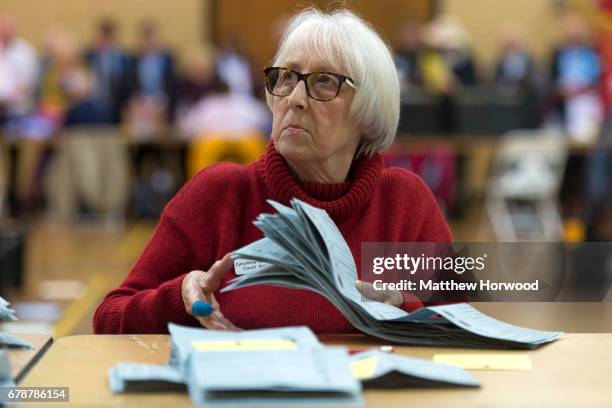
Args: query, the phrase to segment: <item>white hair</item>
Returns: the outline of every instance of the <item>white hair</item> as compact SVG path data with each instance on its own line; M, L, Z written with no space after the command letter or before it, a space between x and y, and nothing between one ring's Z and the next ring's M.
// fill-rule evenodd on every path
M296 50L305 51L319 58L353 79L357 88L349 112L361 134L361 139L355 157L362 155L370 156L389 147L396 136L400 111L400 88L396 69L389 48L371 25L349 10L341 9L327 13L314 8L307 8L294 16L289 22L282 37L272 66L282 66ZM266 97L268 106L272 107L273 96L268 93Z

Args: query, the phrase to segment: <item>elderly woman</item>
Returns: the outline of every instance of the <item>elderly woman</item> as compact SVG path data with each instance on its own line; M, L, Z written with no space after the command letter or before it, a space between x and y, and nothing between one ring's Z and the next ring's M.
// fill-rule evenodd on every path
M108 294L96 312L94 323L96 333L166 333L168 322L189 325L200 325L212 329L245 329L306 324L317 333L339 333L356 331L339 311L325 298L313 292L262 285L224 293L218 291L235 276L228 253L263 237L252 222L261 212L275 212L265 201L271 199L287 205L294 197L327 211L342 233L355 257L356 265L360 265L360 244L367 241L430 242L451 241L450 232L434 198L422 180L412 173L398 168L385 168L379 152L387 148L395 137L399 116L399 84L393 61L387 46L369 25L349 11L341 10L328 14L310 8L297 14L288 24L272 66L265 70L268 103L273 115L272 139L265 154L257 161L248 165L221 163L206 168L188 182L166 207L153 237L121 286ZM411 310L422 305L403 298L399 291L372 295L371 288L357 284L366 296ZM198 298L214 305L213 315L204 318L192 316L191 306Z

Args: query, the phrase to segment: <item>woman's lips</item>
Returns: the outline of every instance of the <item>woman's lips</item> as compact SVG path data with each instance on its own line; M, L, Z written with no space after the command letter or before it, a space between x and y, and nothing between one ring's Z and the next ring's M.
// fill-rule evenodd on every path
M296 133L305 132L307 131L303 128L297 125L288 125L284 130L290 133Z

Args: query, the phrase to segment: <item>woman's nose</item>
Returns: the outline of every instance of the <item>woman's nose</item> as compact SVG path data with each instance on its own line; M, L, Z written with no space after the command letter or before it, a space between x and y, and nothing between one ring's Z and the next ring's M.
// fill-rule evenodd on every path
M308 96L305 83L304 81L299 81L295 87L292 91L287 97L289 101L290 106L299 109L306 109L308 102Z

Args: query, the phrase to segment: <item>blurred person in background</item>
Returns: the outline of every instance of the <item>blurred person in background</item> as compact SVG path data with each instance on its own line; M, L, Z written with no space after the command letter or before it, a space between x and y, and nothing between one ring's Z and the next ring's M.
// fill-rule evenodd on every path
M125 120L130 135L139 139L148 138L161 133L172 122L176 100L176 79L174 59L170 52L163 49L159 41L157 25L152 21L143 21L140 26L138 32L137 50L129 60L127 71L127 83L129 98Z
M438 112L438 120L442 133L453 133L456 129L456 109L455 96L463 87L476 85L477 81L475 65L471 52L469 35L454 17L442 15L436 18L425 27L423 34L425 49L420 60L420 70L425 88L430 92L439 97Z
M422 39L421 41L422 29L421 24L417 21L410 19L402 24L399 30L397 48L395 52L394 58L398 73L402 93L414 85L420 85L422 81L420 69L420 58L422 50Z
M603 129L599 145L589 153L586 159L584 178L586 198L585 202L586 239L588 241L598 241L608 242L612 241L612 122L612 118L608 118L607 122Z
M534 64L533 59L525 43L522 30L518 24L512 22L508 22L503 25L500 31L499 43L498 47L499 53L497 57L495 65L494 82L497 87L505 93L514 94L531 89L534 81Z
M563 41L555 50L552 58L551 73L556 104L556 113L560 116L562 124L571 137L584 141L592 140L598 133L603 119L602 102L599 93L601 74L601 66L599 56L593 45L590 27L583 17L575 13L568 13L562 21Z
M38 70L38 62L35 50L29 43L18 36L15 21L10 15L0 15L0 126L13 119L17 119L30 113L34 106L34 100Z
M43 46L43 54L40 65L37 87L36 107L32 114L22 119L19 124L20 132L24 137L40 140L44 140L54 135L64 123L67 114L72 108L89 99L91 95L91 79L84 65L80 59L80 50L74 37L60 27L54 27L47 32Z
M177 103L175 117L178 121L188 111L205 97L216 89L217 77L212 47L207 46L191 47L185 53L181 61L181 65L178 82Z
M38 142L45 142L58 135L70 110L84 102L90 97L90 79L80 57L80 50L74 37L59 27L50 29L46 34L43 45L43 55L40 65L36 103L32 113L15 120L8 125L7 131L31 142L21 144L17 180L17 198L19 210L34 209L42 200L42 184L53 149L47 144Z
M602 132L595 149L588 155L586 165L586 223L587 241L603 241L608 242L612 241L612 26L604 23L612 17L612 0L601 0L599 4L601 21L599 19L598 45L603 73L601 81L606 107L605 123L602 127ZM612 262L608 261L608 270L612 269Z
M93 110L87 113L92 117L85 116L76 120L80 123L118 124L120 120L121 112L127 96L126 78L127 74L127 57L119 47L116 38L117 27L114 21L110 19L102 19L98 25L94 45L85 53L85 58L91 72L93 81L92 94Z
M430 47L429 57L433 58L432 53L437 55L441 60L441 63L446 67L447 73L446 84L442 80L439 85L431 84L434 88L437 86L448 91L459 86L472 86L477 84L477 77L475 65L472 54L469 35L463 26L454 17L447 15L443 15L436 18L431 22L427 26L424 34ZM424 60L422 69L426 82L429 80L435 82L437 78L427 78L428 70L442 69L434 66L428 67L430 61ZM436 75L436 72L431 72L432 77ZM431 62L432 66L438 62Z
M493 82L501 97L520 98L521 114L524 120L520 126L524 128L539 128L541 121L541 116L539 106L539 95L538 78L535 63L527 45L522 27L514 22L506 22L501 27L499 37L498 53L495 64Z
M237 32L233 32L227 35L226 39L216 54L216 70L220 80L227 84L231 93L245 95L254 95L254 70L250 59L242 49L240 34Z

